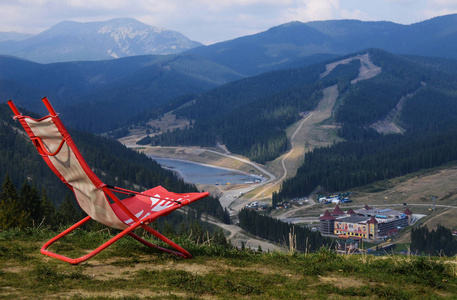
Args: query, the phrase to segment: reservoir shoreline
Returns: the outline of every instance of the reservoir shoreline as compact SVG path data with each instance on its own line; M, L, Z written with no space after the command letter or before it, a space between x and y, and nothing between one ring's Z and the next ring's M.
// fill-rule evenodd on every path
M242 184L260 182L264 180L264 177L254 174L252 174L235 169L220 166L216 166L203 163L173 158L165 158L162 156L158 156L147 154L147 156L154 160L163 167L177 173L182 179L188 183L197 184L208 184L219 185Z

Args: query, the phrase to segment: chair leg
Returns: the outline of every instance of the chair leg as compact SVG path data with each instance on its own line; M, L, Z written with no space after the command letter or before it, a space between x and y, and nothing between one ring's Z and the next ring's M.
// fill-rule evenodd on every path
M89 253L78 258L71 258L52 252L46 249L49 247L55 242L74 230L82 225L92 218L88 216L83 219L70 227L47 242L43 246L41 249L41 253L48 256L62 260L71 264L78 264L87 260L91 258L105 249L126 235L130 233L140 225L141 225L141 221L139 221L112 238L108 241Z
M166 237L150 227L146 225L143 224L140 226L155 236L169 245L175 249L180 253L181 253L183 257L188 258L192 258L192 256L189 252Z
M59 259L74 265L86 261L99 253L123 237L129 235L138 241L149 247L156 248L165 252L186 258L191 258L192 256L190 253L169 239L147 225L139 221L133 224L112 238L108 241L89 253L78 258L70 258L47 250L51 245L63 237L76 229L90 220L92 220L90 216L85 217L85 218L73 225L45 243L41 249L41 253L48 256ZM147 241L132 232L134 230L140 226L147 231L177 250L177 251L172 250L158 246Z
M137 235L132 232L132 233L128 234L138 241L149 247L158 249L168 253L174 254L178 256L180 256L184 258L192 258L192 255L186 250L169 239L147 225L143 224L139 226L143 227L142 228L158 238L177 250L178 251L176 251L158 246L147 241L143 239Z

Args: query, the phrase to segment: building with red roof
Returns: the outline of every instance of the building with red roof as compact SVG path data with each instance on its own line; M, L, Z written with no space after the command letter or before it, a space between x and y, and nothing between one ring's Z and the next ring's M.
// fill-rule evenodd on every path
M340 209L340 208L337 204L331 214L333 216L341 216L346 214Z
M346 238L365 239L375 240L381 237L386 237L396 233L400 229L405 227L411 224L411 219L412 213L408 208L403 212L397 211L390 209L377 209L366 204L364 208L356 210L350 209L345 213L341 210L338 204L331 213L328 210L319 218L321 227L321 233L325 235L335 235Z
M356 214L355 211L351 208L345 213L348 215L355 215Z
M327 209L324 214L324 215L319 218L320 222L320 230L322 234L326 234L326 235L330 234L334 234L334 223L336 218L330 214L330 213Z

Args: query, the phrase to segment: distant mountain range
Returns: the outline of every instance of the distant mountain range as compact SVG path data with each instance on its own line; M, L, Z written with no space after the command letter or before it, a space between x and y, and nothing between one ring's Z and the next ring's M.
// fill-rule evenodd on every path
M0 100L10 99L40 113L41 106L36 99L42 96L48 96L63 115L69 119L69 124L84 130L100 133L127 126L138 113L149 115L151 111L179 97L198 94L240 79L263 73L265 78L276 78L260 92L276 93L275 86L285 86L285 81L295 79L268 73L279 70L297 69L330 60L349 53L356 53L370 48L385 49L392 53L396 53L457 58L457 15L448 15L410 25L401 25L389 22L367 22L352 20L310 22L306 23L294 22L278 26L257 34L207 46L201 46L177 54L161 55L136 55L140 53L161 49L178 52L199 45L177 33L155 28L131 19L115 19L110 21L87 23L63 22L33 37L15 36L16 41L0 42L0 52L20 56L39 61L51 60L110 59L98 61L86 61L40 64L7 56L0 56ZM231 97L239 92L237 86L258 80L254 79L220 88ZM248 87L252 99L259 99L259 91L255 84ZM228 103L223 96L218 96L221 103ZM184 102L178 98L177 104ZM83 119L93 121L79 122Z
M253 75L281 68L300 67L328 59L330 55L342 55L370 48L376 48L399 54L413 54L427 56L436 56L450 58L457 58L457 14L438 17L410 25L402 25L390 22L369 22L354 20L341 20L317 21L305 23L293 22L277 26L263 32L207 46L199 47L189 50L189 52L203 57L247 75Z
M82 23L66 21L60 23L38 34L29 37L15 33L0 33L0 54L11 55L41 63L89 60L101 60L149 54L175 54L201 45L200 43L192 41L179 32L164 29L147 25L131 18L121 18L107 21Z
M0 32L0 42L9 41L18 41L23 40L32 36L34 35L26 33L10 32Z
M457 67L457 15L449 15L410 25L401 25L389 22L366 22L351 20L311 22L307 23L294 22L278 26L257 34L207 46L202 46L187 50L171 46L178 54L160 55L137 55L138 51L146 51L150 35L164 33L143 24L144 32L124 24L142 24L130 19L91 23L64 22L36 36L0 43L0 53L6 45L15 51L7 53L32 59L78 60L88 56L92 60L111 58L99 61L78 61L43 64L0 54L0 100L14 99L17 105L41 113L40 97L48 95L68 126L96 133L110 132L111 136L118 136L137 126L148 128L146 124L153 116L158 118L167 111L191 121L190 127L143 139L144 144L214 146L216 140L226 145L231 152L243 155L259 162L267 162L284 153L288 147L286 128L314 109L327 88L335 87L339 96L333 109L333 116L324 122L335 127L335 134L349 142L322 150L322 159L317 157L312 168L297 173L314 175L285 188L283 196L295 195L295 187L304 186L303 182L308 181L307 187L312 188L325 182L342 184L325 187L329 190L343 190L358 185L402 175L422 169L434 167L457 160ZM375 77L357 83L352 82L365 62L354 58L351 63L339 65L324 77L328 63L366 55L381 72ZM404 134L384 136L372 129L383 120L398 127ZM320 162L328 162L329 170L318 175ZM344 157L345 167L339 167L340 157ZM165 47L161 41L154 48ZM335 172L339 169L353 173Z
M301 67L342 55L370 48L378 48L394 53L457 58L457 13L438 17L410 25L403 25L390 22L369 22L354 20L337 20L287 23L253 35L245 36L207 46L191 40L178 32L147 25L131 18L112 19L108 21L83 23L64 21L36 35L0 32L0 54L11 55L41 63L89 60L100 60L150 54L160 55L175 54L187 51L232 69L239 73L249 76L277 69Z

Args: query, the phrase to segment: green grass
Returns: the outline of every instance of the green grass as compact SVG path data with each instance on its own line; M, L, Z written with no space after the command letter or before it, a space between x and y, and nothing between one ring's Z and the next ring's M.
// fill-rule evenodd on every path
M130 238L125 238L92 259L76 267L38 253L43 243L55 233L46 229L31 229L22 231L14 230L0 232L0 298L11 299L26 298L115 299L269 299L431 299L455 299L457 295L457 258L400 256L389 255L381 257L362 255L339 255L327 249L321 249L318 253L304 254L288 254L276 252L260 254L207 245L197 245L184 238L176 240L194 255L194 259L186 260L148 248ZM83 254L111 236L108 232L87 232L80 229L51 249L71 256Z

